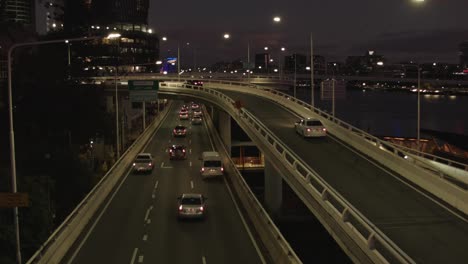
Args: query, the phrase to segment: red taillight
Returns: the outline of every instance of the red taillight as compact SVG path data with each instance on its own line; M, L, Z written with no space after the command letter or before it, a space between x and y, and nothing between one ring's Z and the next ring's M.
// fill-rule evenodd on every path
M221 169L222 173L224 170L224 168L222 166Z
M173 132L176 133L176 129L174 129Z
M326 131L326 128L321 129L324 131Z
M203 206L198 209L202 212L204 211L204 207Z
M187 151L184 149L181 151L184 153Z
M202 166L201 171L204 172L205 170L204 166L203 168Z
M169 152L172 152L172 149L170 149Z
M312 130L309 128L307 128L307 132L310 132Z
M148 166L152 166L152 165L151 161L148 165Z
M182 211L183 210L183 206L181 204L179 207L179 211Z

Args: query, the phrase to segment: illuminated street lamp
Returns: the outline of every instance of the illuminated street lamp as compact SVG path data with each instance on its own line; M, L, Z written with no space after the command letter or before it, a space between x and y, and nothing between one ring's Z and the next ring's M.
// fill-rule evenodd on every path
M274 22L277 23L281 22L281 17L277 16L276 15L273 19Z
M230 38L230 34L229 33L225 33L223 36L224 39L229 39Z
M41 41L21 43L17 43L11 46L8 51L7 63L8 79L8 91L9 113L10 139L10 155L12 193L17 193L16 160L15 144L14 133L14 122L13 111L12 88L12 54L14 49L18 47L31 46L59 43L66 43L93 40L102 38L102 36L95 36L93 37L87 37L68 39ZM18 207L14 207L14 220L16 243L16 257L18 263L22 263L19 230ZM114 38L116 35L110 35L106 38Z

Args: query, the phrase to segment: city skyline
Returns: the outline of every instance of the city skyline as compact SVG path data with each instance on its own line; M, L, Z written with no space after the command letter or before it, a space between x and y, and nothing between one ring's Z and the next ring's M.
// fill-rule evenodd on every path
M424 62L433 61L452 63L459 63L458 47L461 42L468 39L467 19L462 12L468 8L468 2L460 0L442 1L426 1L422 3L416 3L412 0L386 1L376 1L364 0L354 3L335 1L324 3L320 1L304 1L298 0L286 3L275 1L247 2L243 0L221 5L211 0L196 3L186 2L182 3L183 9L179 8L180 3L150 1L149 24L155 31L173 41L161 47L161 55L173 53L179 43L190 43L191 47L185 53L191 54L195 48L197 61L209 63L217 61L247 57L247 43L251 44L251 53L260 52L263 46L271 46L273 51L280 46L287 46L287 52L308 53L310 36L312 32L314 41L314 53L322 55L333 60L344 60L345 56L361 55L368 50L373 50L395 61L404 60L412 60ZM274 23L273 18L276 14L282 18L281 23ZM228 31L232 37L227 41L221 37Z

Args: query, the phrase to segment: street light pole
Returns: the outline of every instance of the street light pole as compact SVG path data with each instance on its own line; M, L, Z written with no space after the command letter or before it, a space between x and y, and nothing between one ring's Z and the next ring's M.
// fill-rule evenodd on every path
M296 69L297 65L296 67L297 63L296 62L297 54L294 54L294 98L296 98L296 77L297 67Z
M314 108L314 67L313 50L313 43L312 32L310 35L310 45L311 63L310 69L311 75L311 106L313 110Z
M178 71L177 75L178 73L178 80L180 83L180 62L181 64L180 57L180 45L178 41L177 52L177 59Z
M420 87L420 72L421 70L419 64L418 67L418 84L417 101L417 150L420 151L421 151L420 144Z
M250 83L250 45L248 41L247 46L247 62L248 66L247 64L248 80L249 85Z
M119 131L119 109L118 90L117 78L118 72L118 68L116 63L115 70L114 80L115 86L115 96L116 116L116 154L117 161L120 157L120 143L119 136L120 138Z
M12 54L14 49L18 47L39 45L59 43L78 41L85 41L97 39L103 37L101 36L97 37L88 37L69 39L68 40L64 39L58 40L42 41L22 43L18 43L11 46L8 51L8 56L7 60L8 68L7 66L8 76L8 91L9 113L9 121L10 131L9 135L10 141L10 155L11 177L12 192L16 194L17 190L16 160L14 129L13 102L12 95ZM14 220L16 243L16 253L17 263L22 264L21 251L20 241L19 226L19 218L18 207L14 207Z

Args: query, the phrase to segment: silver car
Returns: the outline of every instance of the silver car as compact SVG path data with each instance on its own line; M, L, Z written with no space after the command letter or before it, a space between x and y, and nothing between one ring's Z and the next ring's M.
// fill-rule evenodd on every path
M201 194L193 193L186 193L178 197L177 214L179 219L204 219L206 212L206 200L208 199Z

